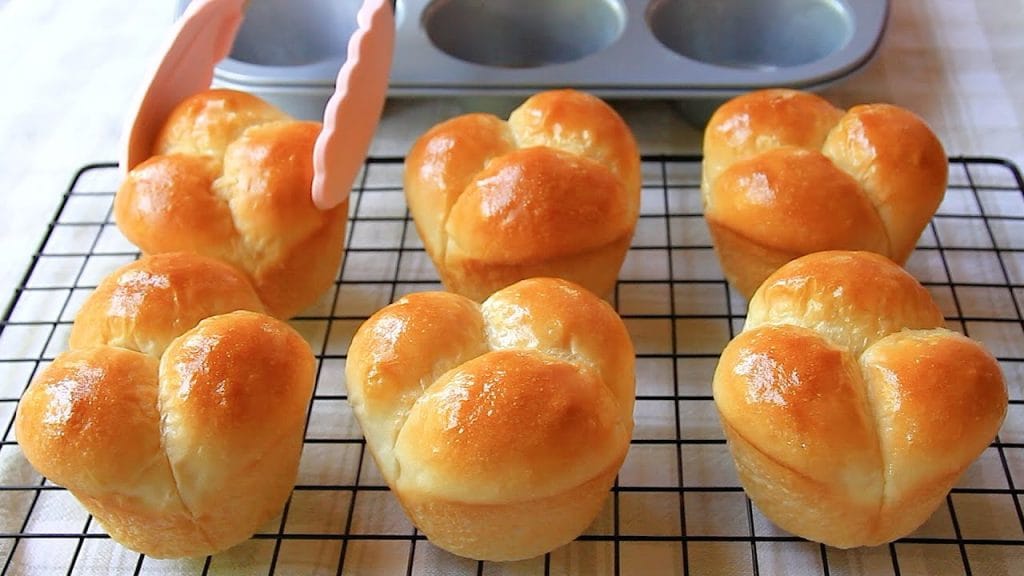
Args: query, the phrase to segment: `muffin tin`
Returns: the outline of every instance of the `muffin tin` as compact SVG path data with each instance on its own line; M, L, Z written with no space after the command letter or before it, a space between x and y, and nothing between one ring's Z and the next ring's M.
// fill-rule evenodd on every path
M457 96L520 96L548 88L571 86L608 98L658 98L679 100L682 104L705 105L759 87L784 86L813 90L848 77L870 59L884 34L889 0L576 0L397 0L396 5L396 44L389 89L390 97ZM255 92L300 117L319 118L346 52L347 41L354 29L359 0L252 0L230 56L216 68L215 84Z

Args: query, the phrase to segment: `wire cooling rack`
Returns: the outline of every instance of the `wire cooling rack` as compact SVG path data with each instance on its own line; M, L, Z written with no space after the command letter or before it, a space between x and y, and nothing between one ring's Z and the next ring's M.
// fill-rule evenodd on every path
M86 165L74 178L0 325L0 566L4 574L511 574L930 575L975 574L1021 574L1024 569L1024 516L1021 503L1024 468L1024 188L1018 169L998 159L952 158L948 195L908 264L941 305L949 326L984 342L999 359L1010 387L1010 411L998 438L970 468L933 517L912 535L888 546L844 551L809 543L777 529L748 502L738 483L710 395L712 374L720 351L742 325L746 303L724 283L701 213L699 157L645 157L641 219L615 293L615 303L634 339L637 355L636 430L629 454L603 512L580 539L541 558L496 565L459 559L432 546L407 520L372 463L347 402L343 371L347 346L360 323L376 310L405 293L442 288L407 213L401 186L402 158L369 159L352 197L348 247L338 281L316 306L291 322L318 351L318 381L310 412L297 486L284 512L247 542L215 557L178 561L154 560L116 545L66 491L45 481L27 464L12 433L17 400L30 380L63 349L77 307L104 275L138 256L110 219L118 175L114 164Z

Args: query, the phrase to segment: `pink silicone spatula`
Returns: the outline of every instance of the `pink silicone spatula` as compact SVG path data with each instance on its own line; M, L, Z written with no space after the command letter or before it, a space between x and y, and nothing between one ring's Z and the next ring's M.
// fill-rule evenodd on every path
M394 45L394 18L390 0L364 0L357 16L358 27L349 40L347 57L337 77L335 91L326 106L322 129L314 146L314 176L312 188L313 201L320 209L330 209L344 201L348 196L353 182L365 159L384 106Z
M210 87L215 65L229 53L242 20L247 0L193 0L177 22L160 61L145 85L125 132L121 169L126 173L151 155L156 137L170 111L185 98Z
M349 39L347 57L337 77L335 90L326 107L322 130L314 147L314 180L311 193L315 204L324 210L338 205L347 198L353 181L364 160L381 114L385 100L394 42L394 16L390 0L364 0L357 15L357 29ZM248 0L193 0L177 24L161 60L146 84L134 113L130 118L123 147L122 170L126 173L151 155L157 134L170 111L186 97L210 88L215 65L229 53L241 23Z

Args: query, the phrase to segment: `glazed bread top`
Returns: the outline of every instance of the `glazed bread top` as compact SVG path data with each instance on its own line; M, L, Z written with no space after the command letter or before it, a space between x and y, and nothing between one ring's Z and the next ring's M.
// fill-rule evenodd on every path
M508 264L525 263L598 248L634 231L640 198L640 170L638 150L630 129L614 110L598 98L571 89L538 93L512 112L507 121L488 114L467 114L436 125L417 140L406 159L405 190L423 242L436 260L444 261L447 252L467 254L485 261Z
M166 508L166 499L181 497L183 509L196 511L225 504L208 499L208 494L229 488L236 474L264 458L281 436L301 429L313 378L313 358L306 342L284 323L266 315L240 310L203 320L156 357L116 345L75 348L62 355L28 389L19 407L17 432L20 444L34 467L53 482L70 488L80 497L99 497L114 492L157 509ZM257 371L245 358L261 358ZM255 492L240 499L260 498Z
M441 292L412 294L379 311L362 326L350 346L346 371L351 403L383 474L400 495L415 493L459 502L503 504L541 499L574 488L620 464L630 441L634 395L633 347L623 324L608 304L568 281L542 278L522 281L495 293L481 305L461 296Z
M787 89L760 90L729 100L714 113L705 130L702 187L706 218L714 225L722 226L767 249L798 255L833 249L871 250L902 264L912 251L918 238L944 196L948 170L946 155L939 140L921 119L906 109L886 104L859 105L844 112L814 94Z
M181 252L146 256L121 268L104 278L79 309L69 337L69 348L76 349L102 345L129 349L159 358L170 342L208 317L238 310L264 312L264 307L253 287L244 274L220 261L196 254Z

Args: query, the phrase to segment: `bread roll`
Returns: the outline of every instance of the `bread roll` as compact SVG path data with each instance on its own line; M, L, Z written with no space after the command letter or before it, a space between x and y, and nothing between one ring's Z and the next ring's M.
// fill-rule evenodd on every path
M930 517L963 472L993 440L1007 412L1007 390L997 361L979 343L943 327L943 316L926 290L904 270L879 254L833 250L799 258L781 267L758 289L750 303L745 328L724 350L714 376L713 395L743 487L762 512L780 527L802 537L841 548L878 545L908 535Z
M380 471L416 526L435 544L458 555L484 560L515 560L541 555L576 538L597 516L629 448L635 387L633 346L622 322L610 306L579 286L560 279L528 279L499 291L481 304L448 292L414 293L375 313L357 332L349 349L346 370L349 399Z
M107 276L83 305L71 332L70 350L59 355L30 385L19 404L15 423L18 442L31 464L51 481L67 488L117 542L153 557L193 557L219 552L243 541L280 512L295 482L308 403L312 392L315 361L306 341L285 323L264 314L256 293L242 274L218 261L185 252L147 256Z
M488 114L467 114L436 125L417 140L406 158L404 184L409 208L425 247L447 289L480 302L497 290L524 278L546 276L570 279L602 297L611 294L638 220L641 184L638 149L629 128L610 106L592 96L569 89L539 93L526 101L505 121Z
M857 105L844 113L816 95L787 89L756 91L733 99L718 108L705 130L702 193L706 218L726 279L748 299L764 279L783 264L799 256L823 250L865 250L882 254L903 265L944 196L949 167L941 143L922 120L905 109L885 104Z
M246 272L270 313L280 318L289 318L315 302L334 281L342 253L347 215L347 201L330 211L319 211L311 199L313 145L321 127L318 123L296 121L253 95L229 90L209 90L188 98L173 110L157 139L152 157L132 169L118 190L113 207L118 228L146 254L188 250L223 260Z

